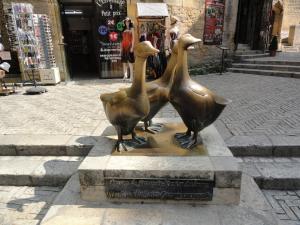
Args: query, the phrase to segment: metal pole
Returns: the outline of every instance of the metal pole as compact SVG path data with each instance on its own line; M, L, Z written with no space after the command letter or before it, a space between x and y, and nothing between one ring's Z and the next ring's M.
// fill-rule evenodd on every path
M221 67L220 74L221 76L223 72L224 62L224 51L226 50L222 49L222 54L221 63Z

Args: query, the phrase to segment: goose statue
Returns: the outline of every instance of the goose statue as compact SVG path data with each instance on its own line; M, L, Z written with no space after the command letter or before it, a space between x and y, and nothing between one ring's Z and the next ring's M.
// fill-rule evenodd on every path
M179 114L187 128L186 133L179 133L175 134L175 137L182 147L190 150L198 144L198 134L200 131L214 122L223 110L226 105L231 101L219 96L218 96L208 89L192 80L189 75L188 71L187 52L188 47L202 40L198 39L189 34L185 34L180 37L178 41L178 52L177 67L170 90L170 102Z
M146 72L146 61L148 56L153 55L159 52L159 50L154 48L149 41L143 41L145 42L138 43L135 48L134 51L136 59L135 58L134 77L132 84L130 88L124 89L114 93L110 93L102 94L100 98L103 104L106 116L110 122L115 128L118 135L118 139L115 148L118 152L121 149L127 151L126 145L123 139L123 135L132 134L132 141L142 144L144 141L143 139L136 136L134 129L138 122L148 115L150 108L148 97L146 91L146 84L145 80Z
M168 62L166 69L164 73L159 79L146 83L146 89L148 97L150 104L150 110L148 114L142 121L144 122L145 130L151 133L156 133L161 130L161 125L157 124L152 124L151 120L169 101L169 93L174 74L175 72L177 61L178 46L176 42L175 43L173 47L172 52L172 53Z

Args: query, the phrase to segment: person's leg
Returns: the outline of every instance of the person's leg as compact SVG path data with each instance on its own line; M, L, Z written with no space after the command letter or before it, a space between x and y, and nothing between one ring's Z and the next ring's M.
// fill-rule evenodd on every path
M127 79L128 75L127 68L128 70L127 66L127 63L123 63L123 80Z
M133 71L133 64L132 63L128 63L130 72L130 80L132 83L134 74Z

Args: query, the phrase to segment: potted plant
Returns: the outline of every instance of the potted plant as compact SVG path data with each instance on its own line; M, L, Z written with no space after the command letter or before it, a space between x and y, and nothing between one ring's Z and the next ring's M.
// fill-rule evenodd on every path
M270 44L269 48L270 54L270 56L274 57L276 54L276 52L278 48L278 43L277 36L273 36L273 37Z

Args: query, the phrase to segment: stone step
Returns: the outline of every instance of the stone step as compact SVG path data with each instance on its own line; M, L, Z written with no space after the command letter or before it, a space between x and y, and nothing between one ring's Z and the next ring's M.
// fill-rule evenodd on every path
M299 61L295 61L279 60L260 60L246 59L248 60L243 60L243 63L252 64L260 64L277 65L285 65L296 66L300 66L300 58Z
M253 177L258 185L262 189L285 190L300 190L300 172L299 174L300 166L300 158L264 158L260 157L258 162L252 159L255 157L250 157L250 160L248 157L241 160L244 162L240 162L242 168L242 172Z
M232 66L232 68L241 68L250 69L267 70L272 70L283 71L300 72L300 66L281 65L275 65L261 64L257 64L239 63L233 63Z
M94 145L97 140L92 137L88 137L65 135L0 135L0 156L86 156Z
M238 73L252 74L259 75L271 76L286 77L296 78L300 78L300 72L281 71L273 70L264 70L254 69L236 68L229 68L228 70L229 72Z
M228 147L231 151L235 157L300 157L300 141L299 137L295 136L288 136L270 135L267 137L263 135L259 135L255 136L234 136L226 141Z
M82 157L51 157L29 156L0 156L0 185L3 186L62 186L66 183L70 176L76 172L78 167L83 159Z
M296 46L284 46L282 47L285 53L286 52L299 52L300 51L300 47Z
M254 58L260 58L269 56L269 53L261 53L263 54L258 54L242 55L238 55L234 56L234 59L237 60L251 59Z
M263 52L259 50L249 50L243 49L241 50L236 50L235 53L236 56L245 55L252 55L259 54L263 54Z
M244 44L238 43L238 49L236 50L251 50L249 45L248 44Z

